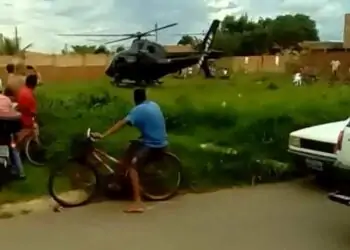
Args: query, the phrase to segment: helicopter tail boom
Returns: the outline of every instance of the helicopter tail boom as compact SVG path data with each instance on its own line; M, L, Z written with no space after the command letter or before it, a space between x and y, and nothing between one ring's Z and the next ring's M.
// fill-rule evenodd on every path
M206 53L209 51L212 46L217 29L219 28L220 22L219 20L213 20L213 21L200 46L200 52L202 52Z
M198 62L198 67L203 69L204 73L207 78L211 77L211 74L209 68L207 55L208 55L213 44L214 39L216 32L219 27L220 23L220 21L215 19L212 23L200 47L200 51L201 55L200 58Z

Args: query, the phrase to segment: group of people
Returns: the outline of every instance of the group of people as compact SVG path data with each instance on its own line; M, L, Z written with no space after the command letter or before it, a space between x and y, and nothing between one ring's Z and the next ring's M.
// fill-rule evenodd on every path
M14 178L22 180L25 179L25 174L23 168L22 162L19 156L19 148L27 137L37 129L37 124L35 120L36 116L36 100L33 92L41 78L40 75L33 66L26 66L23 64L20 63L16 64L10 64L6 65L7 77L6 81L2 81L0 96L0 117L19 117L21 125L21 130L13 136L13 145L17 145L11 148L13 159L12 165L13 169L12 173Z
M300 86L308 82L313 82L317 80L317 78L316 73L314 68L306 66L304 66L294 73L293 78L293 84L296 86ZM334 81L338 80L340 75L339 74L341 63L338 59L335 59L330 62L331 72L331 80L330 78L331 83ZM348 69L348 73L350 74L350 66Z

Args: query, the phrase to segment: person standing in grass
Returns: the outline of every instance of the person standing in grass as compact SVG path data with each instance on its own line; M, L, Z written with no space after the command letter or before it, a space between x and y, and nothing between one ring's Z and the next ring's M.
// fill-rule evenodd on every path
M338 59L336 60L332 60L330 64L331 65L332 77L335 79L337 79L338 75L338 71L341 65L341 63Z

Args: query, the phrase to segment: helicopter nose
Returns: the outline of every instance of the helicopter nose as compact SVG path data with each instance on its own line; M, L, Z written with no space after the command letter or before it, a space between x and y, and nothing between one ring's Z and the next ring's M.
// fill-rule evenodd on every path
M106 67L105 74L109 77L114 77L117 72L117 70L114 62L113 60L107 68Z
M115 70L112 69L111 65L110 64L105 71L105 73L108 77L112 77L116 74L114 74Z

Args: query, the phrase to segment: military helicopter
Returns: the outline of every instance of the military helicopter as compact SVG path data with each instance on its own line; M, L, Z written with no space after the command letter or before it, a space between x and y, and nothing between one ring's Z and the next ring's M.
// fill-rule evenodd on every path
M124 79L133 81L137 85L152 85L157 82L164 76L170 74L175 73L182 69L196 64L203 70L206 77L210 77L211 74L209 68L208 61L211 48L215 34L220 24L220 20L214 20L199 47L199 51L191 54L192 55L177 57L168 55L165 49L162 45L144 38L144 37L151 36L153 32L172 27L178 24L176 23L171 24L144 32L143 33L139 32L132 34L120 34L122 35L108 34L97 35L91 34L64 34L64 36L102 36L106 37L117 36L125 36L124 38L110 41L103 43L106 45L126 40L133 39L132 43L130 48L115 54L109 65L106 68L105 73L108 77L112 78L118 86Z

